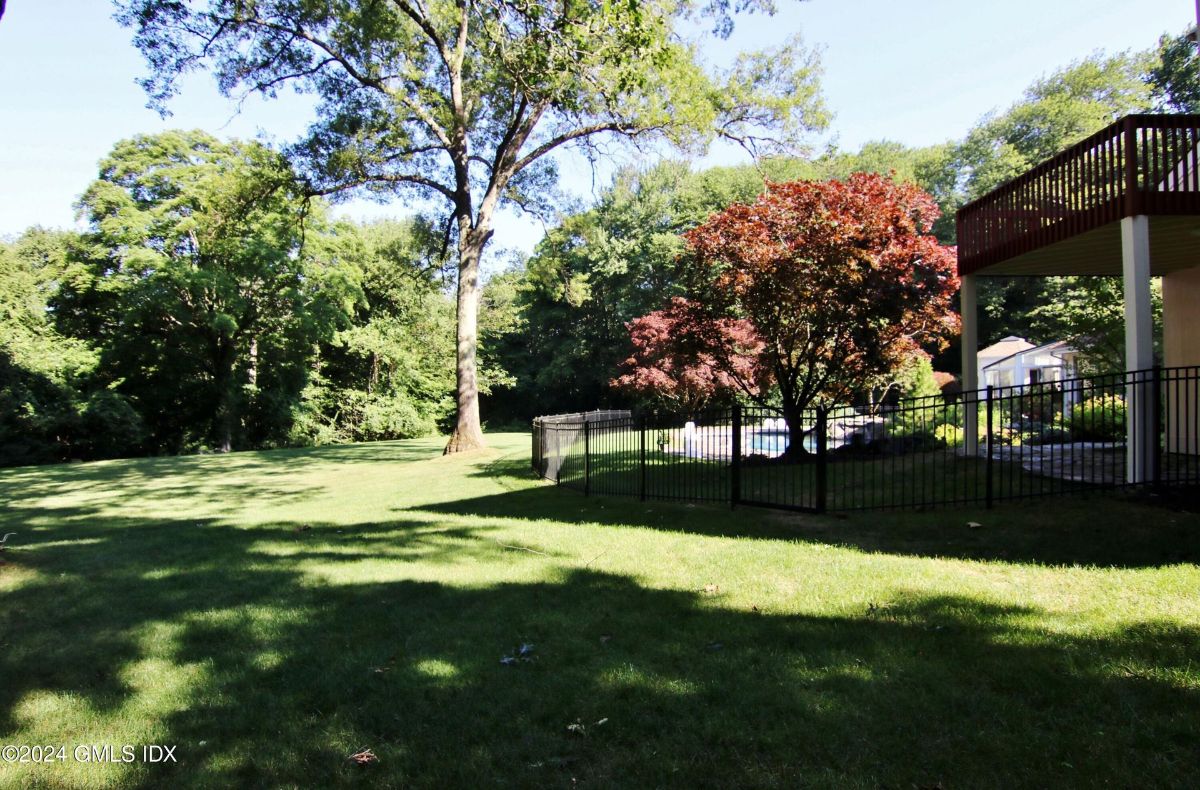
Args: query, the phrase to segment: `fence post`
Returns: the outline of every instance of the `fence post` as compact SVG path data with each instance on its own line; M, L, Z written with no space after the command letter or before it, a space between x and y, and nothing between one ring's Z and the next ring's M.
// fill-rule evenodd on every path
M742 450L741 446L742 432L742 406L736 402L732 408L731 423L731 490L730 494L731 502L731 507L735 507L741 501L741 456Z
M1162 484L1162 477L1163 445L1162 440L1163 428L1162 387L1162 369L1159 365L1152 369L1151 393L1152 409L1151 423L1152 437L1151 441L1152 461L1152 479L1155 489L1160 488Z
M554 481L556 485L561 484L562 452L560 432L556 426L553 430L554 442L554 454L555 462Z
M816 513L825 513L827 501L827 411L823 405L817 407L816 432L817 456L815 504Z
M584 468L584 490L585 496L590 496L590 423L587 418L586 414L584 414Z
M646 486L647 474L646 465L647 465L646 442L646 420L643 414L639 419L639 493L641 501L645 501L647 496Z
M994 465L993 456L993 387L989 385L986 389L986 446L987 450L985 496L986 508L991 509L993 505L993 469Z

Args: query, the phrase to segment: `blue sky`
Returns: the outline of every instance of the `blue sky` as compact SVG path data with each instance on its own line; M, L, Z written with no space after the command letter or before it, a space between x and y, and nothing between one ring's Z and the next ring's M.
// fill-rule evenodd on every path
M824 93L834 116L830 132L813 140L818 147L831 141L848 150L870 140L889 139L916 146L958 138L986 112L1010 105L1033 79L1093 52L1150 48L1162 32L1178 33L1196 18L1194 0L908 0L809 0L801 3L779 0L779 13L773 18L749 17L741 21L732 39L713 47L707 57L719 64L736 50L774 45L798 30L809 44L822 48ZM310 118L308 99L288 94L270 102L250 98L239 112L217 92L206 74L189 79L165 122L149 109L135 79L145 71L128 33L111 20L111 5L104 0L11 0L0 24L0 236L16 235L32 224L63 228L74 224L73 203L96 173L96 163L116 141L137 133L173 128L200 128L221 136L261 137L281 143L298 137ZM580 157L568 154L559 160L565 189L586 201L605 185L610 169L594 174ZM495 248L531 249L541 235L541 225L520 217L504 216L498 220ZM355 200L340 210L358 218L405 214L402 204L380 206ZM746 159L740 151L718 148L705 162L730 163Z

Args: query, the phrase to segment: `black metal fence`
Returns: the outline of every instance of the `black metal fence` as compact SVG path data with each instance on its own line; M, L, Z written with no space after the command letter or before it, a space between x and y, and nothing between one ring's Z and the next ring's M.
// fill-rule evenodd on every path
M610 411L540 417L533 422L533 468L541 477L593 494L627 495L650 499L725 502L814 512L961 505L1145 485L1200 484L1200 367L1149 370L986 389L945 396L913 398L866 408L845 405L807 409L789 425L778 409L749 405L685 416Z

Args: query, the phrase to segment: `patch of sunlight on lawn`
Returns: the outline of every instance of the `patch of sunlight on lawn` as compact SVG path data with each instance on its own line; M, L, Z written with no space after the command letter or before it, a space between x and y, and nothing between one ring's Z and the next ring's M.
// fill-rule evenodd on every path
M443 682L453 680L460 675L460 670L451 662L440 659L420 659L413 666L414 671L426 677Z
M171 744L171 736L162 722L193 704L208 678L205 667L198 663L182 665L160 655L165 647L155 639L142 643L148 656L117 667L116 675L122 690L119 695L109 695L98 703L83 696L62 691L41 690L27 692L18 699L11 712L20 737L3 739L5 743L61 745L66 747L66 760L48 765L24 764L0 764L0 787L39 786L51 775L50 786L73 787L117 787L133 781L145 768L137 763L98 763L79 760L74 752L78 748L111 746L116 753L124 745Z

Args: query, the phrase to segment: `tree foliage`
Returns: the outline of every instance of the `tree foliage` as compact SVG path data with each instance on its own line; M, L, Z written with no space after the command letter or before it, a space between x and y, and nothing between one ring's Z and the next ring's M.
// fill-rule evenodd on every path
M401 0L374 2L297 3L292 0L212 0L194 5L165 0L125 0L120 19L135 29L135 41L152 69L144 87L159 107L177 90L179 77L203 65L211 66L223 91L272 95L288 83L319 97L318 120L295 148L316 191L330 192L357 187L440 202L447 216L446 237L457 241L457 425L447 451L482 445L478 408L477 343L480 256L492 234L496 211L507 203L537 210L544 207L556 174L549 153L566 144L590 145L604 135L666 140L687 149L699 149L718 134L759 152L792 145L808 129L825 121L816 89L816 59L794 39L778 51L744 54L722 75L704 70L696 45L680 35L680 26L704 17L724 36L731 28L730 8L771 10L766 0L694 2L671 0L644 2Z
M1154 61L1150 53L1121 53L1114 55L1097 54L1060 69L1033 83L1020 100L1003 113L987 116L969 132L959 149L967 199L974 199L1049 158L1080 139L1129 113L1147 110L1150 105L1151 90L1147 82L1147 75Z
M1036 336L1050 340L1065 340L1081 353L1084 371L1107 373L1125 371L1125 323L1123 282L1119 277L1049 277L1041 302L1029 312L1030 320ZM1156 353L1161 358L1162 318L1162 295L1161 280L1154 279L1151 288L1151 304Z
M38 463L82 457L112 457L136 449L141 432L140 419L120 395L104 387L97 374L98 353L89 340L62 334L56 326L50 304L65 271L73 237L68 233L33 228L10 244L0 244L0 465Z
M1200 57L1196 43L1189 40L1186 33L1176 36L1164 35L1160 38L1156 54L1156 62L1150 69L1146 79L1150 87L1155 108L1161 111L1181 113L1194 113L1200 111Z
M704 332L695 327L697 307L682 297L677 297L665 308L635 319L627 325L634 353L622 363L623 373L611 382L613 387L627 392L642 401L693 416L715 401L735 399L740 393L743 382L757 380L757 356L762 352L763 343L751 323L745 319L722 317L705 321ZM715 349L737 349L728 359L720 359Z
M685 162L665 162L643 171L623 169L593 209L567 217L543 239L526 265L522 301L528 328L520 337L513 337L508 346L525 361L513 408L534 406L541 411L570 410L577 403L601 403L613 397L608 384L631 351L627 323L667 306L671 298L685 292L675 263L685 248L680 234L735 201L752 200L762 188L762 176L752 168L718 168L694 174Z
M498 350L517 379L513 390L490 397L490 408L501 414L528 419L532 414L574 410L581 404L649 405L635 389L608 386L621 372L622 363L634 353L627 325L636 318L668 308L673 297L685 295L686 285L677 263L686 246L681 235L732 204L753 202L768 181L843 179L856 172L877 172L939 194L938 202L953 210L953 149L948 145L913 150L887 141L868 144L857 154L831 152L814 159L769 157L755 164L694 170L684 161L665 161L643 169L623 168L592 209L567 215L544 237L525 267L520 298L527 329L504 339ZM936 220L934 231L946 242L953 238L953 221Z
M288 420L291 401L305 384L307 363L317 341L342 319L348 286L337 267L324 267L310 257L304 244L308 206L285 159L256 143L224 143L202 132L170 132L121 141L101 164L100 176L85 192L79 204L90 225L79 264L68 273L69 282L58 295L60 320L95 339L101 348L104 371L118 391L128 395L146 421L151 449L176 450L206 445L223 450L280 439Z
M344 222L316 241L315 257L345 266L358 291L347 325L322 342L291 433L293 442L321 443L403 438L434 434L452 413L453 371L453 305L441 287L435 239L419 220L381 221L360 227Z
M446 288L437 230L419 219L363 225L327 222L322 204L303 195L284 158L256 143L223 142L199 132L172 132L121 141L101 164L100 176L81 199L85 233L31 230L0 250L0 464L109 457L132 454L400 438L443 431L453 406L454 303ZM485 383L503 383L509 378L494 360L488 360ZM512 307L498 306L493 319L520 322Z
M934 200L918 188L875 174L857 174L844 181L774 183L752 204L735 204L686 234L685 265L693 292L689 301L678 304L682 313L669 341L673 347L698 348L748 396L766 404L778 399L789 425L800 426L804 409L816 402L845 402L901 365L920 343L937 348L958 325L949 305L957 286L953 252L928 234L938 213ZM730 321L746 321L753 332L736 332ZM674 367L683 367L685 360L672 360Z

